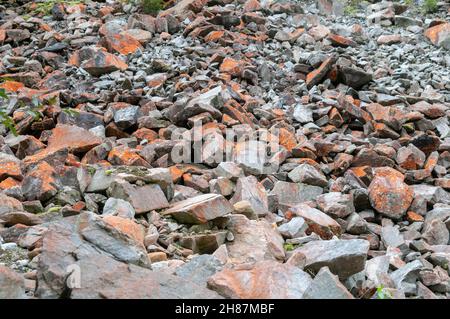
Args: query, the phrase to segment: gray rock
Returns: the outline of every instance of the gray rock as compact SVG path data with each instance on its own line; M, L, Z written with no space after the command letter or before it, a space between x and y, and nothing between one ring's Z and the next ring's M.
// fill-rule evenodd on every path
M310 270L315 273L318 273L321 268L326 266L342 280L350 276L363 270L364 269L369 247L369 241L358 239L352 239L350 240L327 240L310 242L295 250L304 254L306 258L305 270Z
M343 194L339 192L331 192L329 193L323 194L317 197L316 201L318 205L318 208L327 214L332 216L336 218L343 218L353 213L355 210L353 203L353 196L350 194Z
M415 260L398 269L390 274L390 276L394 282L396 287L401 290L407 295L413 295L417 293L417 289L416 282L419 277L419 273L423 266L422 262L419 260Z
M115 198L108 198L108 199L105 204L103 210L103 215L110 215L117 216L125 218L133 219L135 214L135 210L134 209L130 203L124 200Z
M222 270L223 266L222 262L214 256L205 254L206 255L200 255L193 258L189 261L179 267L175 270L175 274L180 277L185 278L191 281L200 286L204 286L206 287L208 279L213 275Z
M326 177L314 167L308 164L302 164L298 166L288 174L289 178L294 182L298 182L303 183L310 185L322 187L326 187L328 184Z
M327 267L323 267L314 278L311 284L305 292L303 296L304 299L355 299L352 295L333 273Z
M295 238L300 237L305 235L305 232L308 227L308 226L304 219L300 217L293 217L290 221L278 227L278 230L283 237L286 238Z

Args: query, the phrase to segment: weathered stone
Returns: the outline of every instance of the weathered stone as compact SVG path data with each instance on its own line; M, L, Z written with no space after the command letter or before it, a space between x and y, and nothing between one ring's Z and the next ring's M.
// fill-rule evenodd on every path
M122 199L130 203L133 207L137 215L140 214L152 211L152 210L165 208L169 206L167 199L158 184L150 184L142 186L133 185L123 180L115 180L109 187L107 191L108 195L115 198Z
M295 250L304 254L306 258L305 270L310 270L317 274L322 267L327 266L331 272L339 276L341 280L361 271L364 269L369 247L369 241L358 239L353 239L351 240L332 240L316 241L310 242Z
M323 194L317 197L316 201L319 209L326 213L326 214L330 215L334 217L343 218L349 215L355 211L353 204L353 196L350 194L344 194L337 192L331 192L329 193Z
M0 286L2 287L0 291L0 299L25 299L25 286L23 277L16 273L12 270L4 266L0 265Z
M208 287L216 291L223 296L227 298L240 299L299 299L303 297L305 291L312 281L309 275L298 268L287 264L282 264L272 261L262 261L255 264L253 268L239 270L225 269L212 276L208 281Z
M258 181L254 176L248 176L239 178L236 185L236 189L233 197L231 198L230 203L233 204L244 200L249 202L254 212L260 217L266 215L268 212L268 202L266 190L264 188Z
M234 214L230 217L227 225L227 229L234 234L234 241L227 243L228 255L233 262L240 263L259 261L267 259L274 259L283 260L285 256L283 245L283 240L279 232L266 221L264 220L249 220L243 215Z
M287 212L287 214L295 216L302 217L306 222L308 226L306 233L310 234L314 232L322 238L327 239L331 239L334 235L339 236L341 233L341 226L337 222L327 215L320 211L305 204L300 204L290 208Z
M178 221L182 223L195 224L201 224L232 212L233 208L231 204L221 195L217 194L203 194L174 204L167 210L163 211L163 215L170 215Z
M403 182L404 176L399 172L391 168L383 167L385 168L376 168L374 177L369 187L369 198L372 206L380 213L392 218L399 219L405 214L413 199L413 191L408 185Z
M314 167L308 164L302 164L298 166L288 174L289 178L294 182L298 182L306 184L315 186L326 187L328 184L326 177Z
M314 278L311 284L305 292L303 298L306 299L355 299L352 295L332 272L326 267L322 267Z

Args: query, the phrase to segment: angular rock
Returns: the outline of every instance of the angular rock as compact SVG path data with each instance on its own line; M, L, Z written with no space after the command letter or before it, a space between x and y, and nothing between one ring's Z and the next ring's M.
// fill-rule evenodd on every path
M222 195L216 194L203 194L174 204L162 213L164 215L169 215L176 219L178 222L192 224L202 224L214 219L225 215L233 211L233 207Z

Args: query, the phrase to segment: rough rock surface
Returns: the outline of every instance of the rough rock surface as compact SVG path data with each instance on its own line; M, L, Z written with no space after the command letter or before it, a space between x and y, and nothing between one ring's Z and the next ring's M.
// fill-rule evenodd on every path
M450 297L449 261L450 257L450 5L448 0L438 1L434 12L424 10L425 0L410 1L284 0L188 0L166 1L164 10L147 15L139 0L36 0L0 0L0 298L381 298L444 299Z

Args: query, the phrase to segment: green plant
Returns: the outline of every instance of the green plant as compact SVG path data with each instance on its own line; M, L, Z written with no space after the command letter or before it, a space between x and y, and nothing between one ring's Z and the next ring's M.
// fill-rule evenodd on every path
M381 286L377 287L376 296L377 299L392 299L392 295L387 291L384 290L384 286L383 285L379 285Z
M164 8L164 5L163 0L141 0L141 4L143 12L147 14L155 14L157 13Z
M46 1L35 3L35 7L32 11L33 14L41 14L45 16L50 15L52 9L55 4L59 3L63 3L68 6L75 5L83 3L83 0L46 0Z
M295 249L295 246L291 243L286 243L283 245L285 250L287 251L291 251Z
M360 1L358 0L350 0L347 4L344 9L344 14L350 16L355 16L358 10L358 5Z
M437 7L438 1L436 0L425 0L423 4L423 9L426 13L430 13L435 12L437 11Z
M14 122L11 116L4 110L3 105L0 105L0 124L1 124L11 131L17 137L17 133ZM0 98L1 98L0 102L3 102L3 100L8 100L8 97L5 90L6 89L0 88Z

